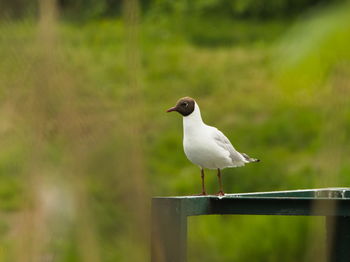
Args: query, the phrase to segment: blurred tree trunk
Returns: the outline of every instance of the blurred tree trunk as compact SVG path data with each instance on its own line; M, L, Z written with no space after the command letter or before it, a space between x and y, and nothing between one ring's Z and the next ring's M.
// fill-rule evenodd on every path
M131 190L129 199L130 203L131 211L134 215L142 239L147 235L146 229L149 223L147 219L148 215L148 199L149 195L146 180L146 172L145 159L143 151L144 140L143 139L144 133L143 128L145 119L144 108L142 81L141 61L139 36L140 26L140 10L138 0L124 0L124 17L126 33L126 63L128 79L126 97L122 98L120 105L122 109L124 128L125 143L126 167L127 165L126 183Z

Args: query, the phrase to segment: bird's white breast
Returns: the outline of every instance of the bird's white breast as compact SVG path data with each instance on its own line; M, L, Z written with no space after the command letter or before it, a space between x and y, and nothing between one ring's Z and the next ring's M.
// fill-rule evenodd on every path
M206 134L198 134L198 136L184 136L183 144L185 153L188 159L195 164L203 168L214 169L220 168L221 169L232 165L231 160L227 151L220 149L216 144L209 142L212 140L207 139Z
M214 169L220 168L221 169L227 167L232 166L232 160L229 155L229 152L218 145L213 138L213 128L204 124L200 116L198 105L192 114L187 117L183 117L184 132L184 136L183 141L184 151L188 159L195 164L203 168Z

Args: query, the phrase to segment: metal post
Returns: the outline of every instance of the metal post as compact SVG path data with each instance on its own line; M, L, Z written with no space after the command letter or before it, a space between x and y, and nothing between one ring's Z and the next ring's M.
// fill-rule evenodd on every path
M169 199L165 200L153 199L152 204L152 219L151 262L186 262L187 232L187 216L183 211L181 205L181 201L176 199Z
M327 236L328 258L329 262L350 262L350 217L346 216L347 217L341 216L336 216L334 217L326 217L327 231Z

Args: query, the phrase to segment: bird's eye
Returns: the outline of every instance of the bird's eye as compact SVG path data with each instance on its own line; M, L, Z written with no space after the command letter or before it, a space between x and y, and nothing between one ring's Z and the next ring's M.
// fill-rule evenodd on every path
M182 106L187 107L188 105L188 103L187 102L183 102L182 105Z

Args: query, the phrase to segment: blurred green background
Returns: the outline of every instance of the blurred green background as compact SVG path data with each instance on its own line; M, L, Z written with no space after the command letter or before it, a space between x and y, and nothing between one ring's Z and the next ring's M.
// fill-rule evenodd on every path
M198 193L200 189L199 169L187 160L182 150L182 123L180 115L164 113L182 96L193 96L200 105L204 121L221 129L230 139L237 149L261 160L260 164L252 164L242 168L223 170L225 192L247 192L342 186L350 185L350 100L350 5L348 1L322 0L203 0L199 1L181 0L124 0L65 0L17 1L0 0L0 261L59 261L70 262L149 261L149 233L150 199L152 195L185 195ZM189 218L189 261L325 261L323 220L319 218L250 216L209 216ZM218 191L215 173L207 170L207 186L210 194Z

